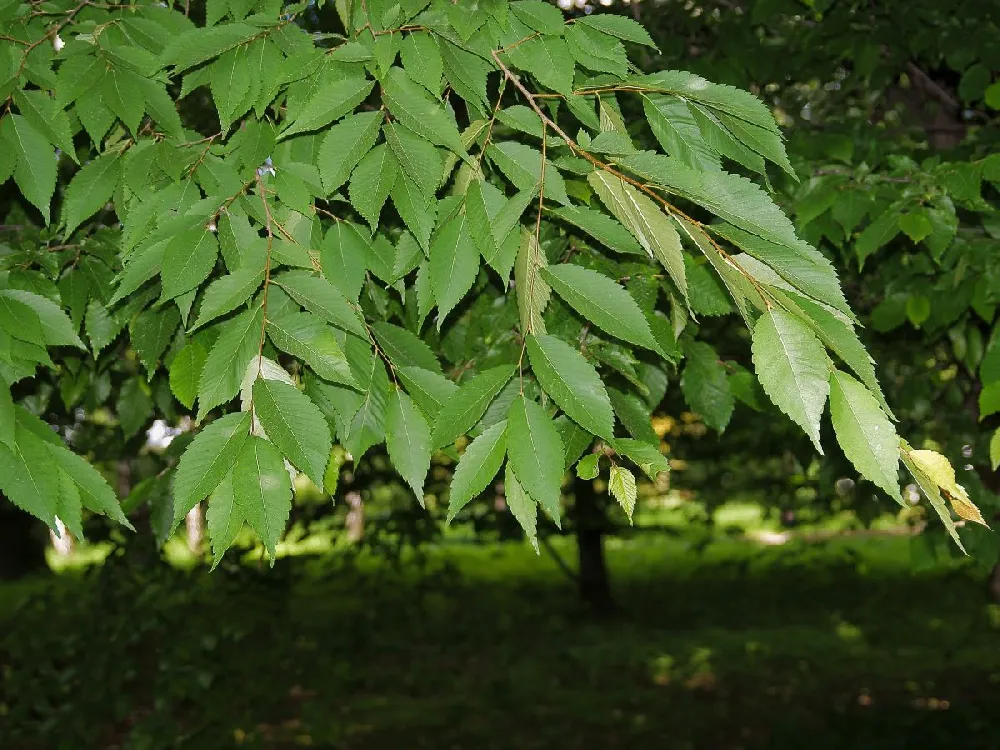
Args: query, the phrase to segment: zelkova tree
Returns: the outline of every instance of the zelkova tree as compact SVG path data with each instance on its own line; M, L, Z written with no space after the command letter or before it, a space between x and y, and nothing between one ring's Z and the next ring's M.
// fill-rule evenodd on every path
M757 97L679 70L641 74L626 57L630 45L656 46L640 24L619 15L589 15L567 20L556 7L532 0L338 2L330 9L266 0L211 0L203 7L56 1L0 4L1 178L12 178L25 205L0 264L0 491L16 505L55 528L57 518L79 535L83 509L129 523L112 486L40 418L54 389L69 410L91 388L113 399L122 429L133 436L154 414L176 418L179 404L197 419L198 431L177 461L151 480L172 489L173 526L206 497L208 530L216 562L247 523L272 555L289 515L295 474L330 488L341 463L334 439L356 460L384 441L391 462L421 502L433 452L457 459L448 502L449 520L500 475L509 509L534 542L539 508L558 525L566 470L591 478L610 460L609 490L630 516L637 496L632 464L652 478L668 468L649 420L675 369L689 406L722 431L750 377L698 338L698 319L735 311L750 331L753 369L765 393L821 450L820 427L827 403L836 440L859 472L901 503L897 471L901 460L952 532L950 505L963 518L982 521L944 456L902 442L831 262L805 241L761 186L735 169L767 182L766 161L794 178L775 119ZM133 372L112 395L106 372L127 360ZM638 150L632 136L647 127L664 152Z

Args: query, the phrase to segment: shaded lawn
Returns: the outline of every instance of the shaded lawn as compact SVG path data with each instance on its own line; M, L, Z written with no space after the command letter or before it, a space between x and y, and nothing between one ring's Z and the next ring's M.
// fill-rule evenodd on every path
M0 688L0 748L290 748L308 745L363 750L406 748L803 748L990 748L1000 747L1000 618L986 597L982 573L965 564L915 574L910 572L905 538L765 548L730 540L696 553L681 541L647 537L612 544L609 553L620 613L600 620L579 610L571 584L546 559L517 544L445 548L396 569L383 562L334 555L284 558L274 570L243 566L215 572L136 567L112 558L103 568L0 590L3 684ZM34 597L15 609L26 590Z

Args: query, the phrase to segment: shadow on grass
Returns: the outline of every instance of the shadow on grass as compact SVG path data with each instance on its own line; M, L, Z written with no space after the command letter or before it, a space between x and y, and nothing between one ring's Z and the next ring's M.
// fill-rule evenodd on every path
M365 750L405 748L797 748L996 748L1000 743L1000 634L979 576L963 565L910 574L898 540L764 549L745 544L715 545L703 554L652 541L615 545L608 551L621 610L612 618L594 619L578 608L571 585L520 544L445 549L399 567L340 555L285 558L272 570L237 565L212 573L161 566L134 568L114 557L98 568L35 582L30 598L3 614L0 748L289 748L307 745Z

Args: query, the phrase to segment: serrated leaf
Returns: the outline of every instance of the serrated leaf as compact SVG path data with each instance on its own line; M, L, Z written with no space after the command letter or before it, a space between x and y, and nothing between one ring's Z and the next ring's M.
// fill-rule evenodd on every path
M198 391L198 386L207 356L205 349L197 340L189 340L177 354L170 364L169 373L169 382L171 391L180 403L189 409L193 407Z
M415 334L408 330L386 322L379 322L372 325L372 330L380 347L395 367L409 367L413 366L440 374L442 370L439 361L429 346Z
M439 308L438 326L439 330L444 320L471 288L479 269L479 253L469 234L467 215L460 213L451 218L439 229L430 246L430 283Z
M354 308L340 290L328 281L307 271L289 271L274 278L273 281L286 291L292 298L310 312L318 316L327 322L362 338L367 338L367 331L358 310Z
M939 517L946 530L962 552L967 554L956 528L949 509L942 496L941 489L936 479L929 475L928 471L933 472L936 467L936 462L932 456L920 456L914 457L913 453L905 443L901 441L900 456L905 465ZM922 458L926 461L930 459L930 466L925 466L917 461ZM932 451L924 451L923 454L932 454Z
M542 161L541 152L531 146L511 141L490 144L487 150L490 160L494 162L513 185L519 190L528 190L535 191L541 181ZM564 205L569 204L564 180L556 168L550 161L546 160L545 168L544 193L546 197Z
M607 392L595 368L573 347L558 338L548 335L535 336L529 334L526 339L526 345L533 371L543 389L567 415L594 435L611 439L614 427L614 415Z
M387 143L403 173L429 198L433 195L439 183L442 169L442 161L439 150L429 142L398 123L389 123L382 128Z
M659 50L647 31L640 23L623 15L611 14L593 14L580 17L577 22L623 40L647 46Z
M347 182L352 171L375 144L382 125L383 117L380 112L359 112L348 116L328 130L317 155L316 162L327 195L331 194Z
M58 474L51 471L49 454L45 443L29 431L16 427L12 446L0 442L0 490L14 505L41 520L51 528L55 528L56 505L59 492Z
M567 303L582 316L610 334L634 344L656 350L658 346L650 331L649 324L635 300L618 283L596 271L572 264L565 263L541 269L542 276Z
M248 263L242 266L235 272L216 279L206 289L198 313L198 318L192 328L194 330L244 304L259 287L263 280L265 271L263 267Z
M347 434L342 441L345 447L353 456L358 461L371 446L381 442L385 439L385 418L390 386L383 362L371 350L368 344L358 339L348 338L348 353L358 390L363 394L356 412L352 416Z
M210 496L206 513L207 534L211 544L213 560L212 569L218 566L224 554L232 545L244 525L245 520L242 513L235 502L232 471L230 471Z
M721 170L720 156L706 141L687 103L682 99L660 95L643 95L643 107L646 118L655 137L666 153L677 158L691 168Z
M447 518L447 524L476 496L484 490L497 474L506 454L507 446L507 421L503 420L491 426L469 444L459 461L454 472L449 492L449 502Z
M576 466L576 473L579 478L588 481L596 479L599 474L599 470L600 454L596 453L591 453L580 459Z
M347 299L356 301L365 278L366 266L370 252L370 242L357 225L346 221L338 221L330 228L324 238L321 249L321 263L324 275L328 281L338 287Z
M56 177L56 163L53 149L43 134L20 115L9 114L0 121L0 146L10 149L15 159L13 173L15 181L23 196L41 212L46 224L50 221L50 202L55 189Z
M774 308L760 318L753 329L752 346L753 360L757 377L772 402L803 429L810 438L819 453L823 454L819 434L820 422L830 387L830 363L824 347L807 326L797 318L782 310Z
M232 399L238 394L247 365L253 357L259 353L264 322L264 312L261 306L243 313L228 321L206 358L199 380L198 393L198 421L202 420L211 409Z
M644 441L622 438L612 439L612 446L618 454L626 456L636 464L651 480L655 481L661 472L665 473L670 471L669 463L657 446Z
M679 234L668 218L653 201L620 178L599 170L588 175L588 181L604 205L633 235L651 258L656 258L665 268L685 298L687 294L686 276Z
M561 514L561 484L563 473L564 448L557 428L542 406L521 396L512 403L508 413L508 432L515 439L508 442L508 454L514 470L522 481L525 489L546 511L559 527Z
M31 292L19 289L7 289L0 292L0 296L21 302L34 312L39 324L39 338L35 339L35 343L43 343L48 346L74 346L81 349L86 348L76 333L71 320L56 303L47 298ZM32 327L35 319L31 319L30 324L25 324Z
M515 285L521 330L523 334L544 334L546 330L543 315L551 295L551 289L541 273L547 266L547 259L537 242L535 236L526 229L522 229L520 233L521 238L514 269Z
M430 467L430 429L426 421L409 396L397 388L390 395L386 413L386 445L391 462L413 491L421 505L424 505L424 482Z
M510 3L510 8L518 19L531 29L546 34L561 35L564 30L565 20L562 13L557 7L538 0L516 0Z
M261 32L259 28L243 23L231 23L212 27L194 28L173 38L160 55L160 61L163 66L172 65L176 73L182 72L192 67L215 57L249 40Z
M0 376L0 443L7 445L9 447L13 444L15 433L15 428L14 421L15 417L14 406L10 389L8 384L2 376Z
M267 322L267 334L278 349L302 359L317 375L326 380L351 386L356 384L343 349L338 342L335 334L321 318L310 313L292 313Z
M383 100L392 115L412 131L435 144L449 149L458 155L465 156L466 152L456 125L446 114L440 102L430 96L426 90L412 80L401 68L391 67L383 82Z
M373 229L377 226L380 212L399 174L398 162L391 149L385 144L380 144L368 152L353 171L349 186L350 199L353 206L365 219Z
M181 233L169 242L164 251L161 272L164 299L171 299L197 288L210 274L216 263L219 247L215 234L205 229L200 229Z
M242 445L232 472L235 503L251 528L256 532L263 542L273 564L276 554L275 547L284 530L291 509L292 493L290 479L281 454L271 443L256 436L249 436Z
M637 496L637 490L635 477L629 470L614 464L611 468L608 487L611 494L618 502L626 513L631 524Z
M268 438L294 466L305 473L319 487L323 486L323 477L331 446L329 429L325 419L317 406L295 386L273 379L258 378L253 385L253 407L255 415Z
M511 365L502 365L480 373L462 385L437 416L431 438L431 447L436 450L452 443L476 424L485 412L489 405L513 375L514 369Z
M208 425L197 434L182 455L178 463L173 483L174 513L172 528L176 527L191 509L215 490L235 463L250 435L251 417L250 413L235 413L226 415Z
M443 70L443 64L441 54L432 34L410 34L403 40L400 50L403 67L409 77L426 88L432 94L436 96L440 93Z
M623 225L599 211L581 206L562 206L549 211L554 215L586 232L606 247L620 253L641 255L645 251Z
M853 466L863 475L885 491L900 504L904 505L898 486L899 439L893 426L875 399L862 384L847 374L835 369L830 375L830 405L832 422L838 442Z
M342 78L329 81L315 90L295 113L290 113L290 124L278 134L279 139L286 139L293 135L322 128L332 122L352 112L371 93L375 82L365 78Z
M720 432L724 431L731 417L735 404L725 370L719 359L718 355L710 345L702 342L692 342L685 347L685 365L681 380L682 391L689 406L702 417L706 425Z
M175 307L171 306L163 309L150 308L139 314L130 324L131 344L150 377L156 369L158 361L173 337L180 322L180 314Z
M531 74L541 85L568 97L572 95L575 61L565 40L548 36L542 36L533 38L511 47L506 54L512 64L516 67Z
M413 366L403 366L396 369L397 374L421 410L434 422L439 413L444 407L459 390L459 386L439 373Z
M527 538L538 555L539 549L537 538L537 504L524 489L516 475L509 461L505 473L504 484L506 504L524 531Z

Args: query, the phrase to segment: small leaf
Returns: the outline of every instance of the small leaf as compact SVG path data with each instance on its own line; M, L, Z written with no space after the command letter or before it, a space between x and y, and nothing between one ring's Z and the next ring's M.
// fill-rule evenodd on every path
M242 445L232 471L235 504L251 527L263 541L273 565L276 554L275 547L283 531L291 509L292 493L289 475L285 468L281 453L270 442L255 436L249 436Z
M163 286L163 299L172 299L198 287L210 274L215 266L218 255L219 247L215 234L205 229L200 229L180 233L166 245L160 272Z
M606 390L595 368L573 347L556 337L547 335L535 336L529 334L525 340L532 368L544 391L575 421L593 434L608 439L612 437L614 425L613 410Z
M576 466L576 474L581 479L589 481L597 478L599 474L599 466L600 454L596 453L591 453L580 459Z
M685 365L681 380L681 388L689 407L702 417L706 425L721 433L726 427L734 411L735 402L725 370L715 350L708 344L701 342L692 342L685 347Z
M614 464L611 468L608 487L611 494L618 502L626 513L631 524L637 496L637 489L635 477L629 470Z
M838 442L853 466L865 477L872 481L903 506L898 483L899 439L894 428L875 399L863 385L849 375L835 369L830 377L830 406L833 425Z
M607 332L628 342L654 350L659 349L646 319L637 303L628 292L617 283L599 272L573 264L565 263L542 269L542 276L563 299L582 316Z
M286 139L295 134L319 129L353 111L371 93L375 82L364 78L341 78L329 81L317 88L305 102L290 115L290 124L278 135L279 139Z
M242 513L235 502L232 471L230 471L210 496L206 513L207 532L211 544L213 559L212 569L218 566L225 552L230 548L244 524L245 520Z
M957 483L954 469L946 457L936 452L928 450L907 450L908 457L920 472L934 483L946 495L956 513L962 518L988 527L980 511L971 500L967 492L963 486Z
M367 331L359 312L347 299L338 288L326 280L307 271L290 271L274 277L273 281L280 286L297 302L310 312L318 316L327 322L362 338L367 338Z
M292 313L266 322L268 336L278 349L301 359L318 375L323 379L350 386L357 385L349 366L345 353L332 329L319 317L310 313Z
M390 395L386 415L386 446L393 465L411 488L421 505L424 506L424 482L430 467L430 431L427 422L408 395L397 388Z
M80 224L99 210L110 200L119 180L122 160L118 153L104 153L78 171L67 187L62 212L66 235L70 236Z
M0 121L0 147L10 150L15 159L13 173L15 181L23 196L40 211L47 225L50 219L50 202L55 189L57 172L53 149L43 134L20 115L9 114Z
M182 455L178 464L173 483L174 511L173 529L175 528L191 509L215 490L233 466L250 434L251 418L250 413L235 413L226 415L208 425L195 437Z
M330 432L326 421L319 409L310 398L296 387L275 379L258 378L253 385L253 405L254 413L267 437L295 467L302 471L319 487L323 487L323 477L331 447Z
M447 519L448 523L477 495L483 491L497 474L505 456L507 447L507 422L504 420L493 425L469 444L456 466L449 493L449 502Z
M473 243L469 234L466 214L458 214L450 219L439 229L430 246L430 283L439 308L438 326L439 330L444 320L471 288L479 269L479 252Z
M658 447L647 442L625 438L617 438L612 441L612 446L617 453L626 456L636 464L651 480L656 481L660 472L670 472L669 463Z
M350 199L352 204L374 230L378 224L379 214L394 185L399 173L398 162L391 149L385 144L381 144L368 152L361 160L352 173L349 188Z
M248 363L259 351L264 320L263 309L259 307L247 311L228 322L207 356L199 378L198 395L199 406L198 421L202 420L211 409L229 401L237 395Z
M655 50L659 49L644 27L636 21L623 15L609 14L593 14L580 17L577 22L591 27L605 33L623 40L651 47Z
M535 550L536 554L540 554L537 538L537 504L524 489L517 477L509 461L505 470L504 486L506 503L512 514L521 526L527 538Z
M535 236L523 228L520 233L521 238L514 269L516 293L521 329L523 333L541 335L546 332L543 315L551 295L551 289L542 276L541 271L547 267L547 259L537 242Z
M515 399L508 412L508 432L514 439L508 442L508 453L514 470L522 481L526 490L546 511L556 524L560 526L561 508L561 484L563 473L563 458L564 450L558 429L541 405L522 396Z
M462 385L437 416L431 438L431 449L439 449L452 443L475 425L485 412L489 405L510 379L514 371L513 365L502 365L480 373Z
M753 361L758 379L773 403L802 428L810 438L819 453L823 453L819 437L820 421L829 391L830 363L823 346L808 327L796 317L776 308L759 319L754 328L752 342Z
M203 346L197 340L191 340L179 351L170 364L169 373L169 382L171 391L180 403L189 409L193 407L197 394L198 386L207 355Z

